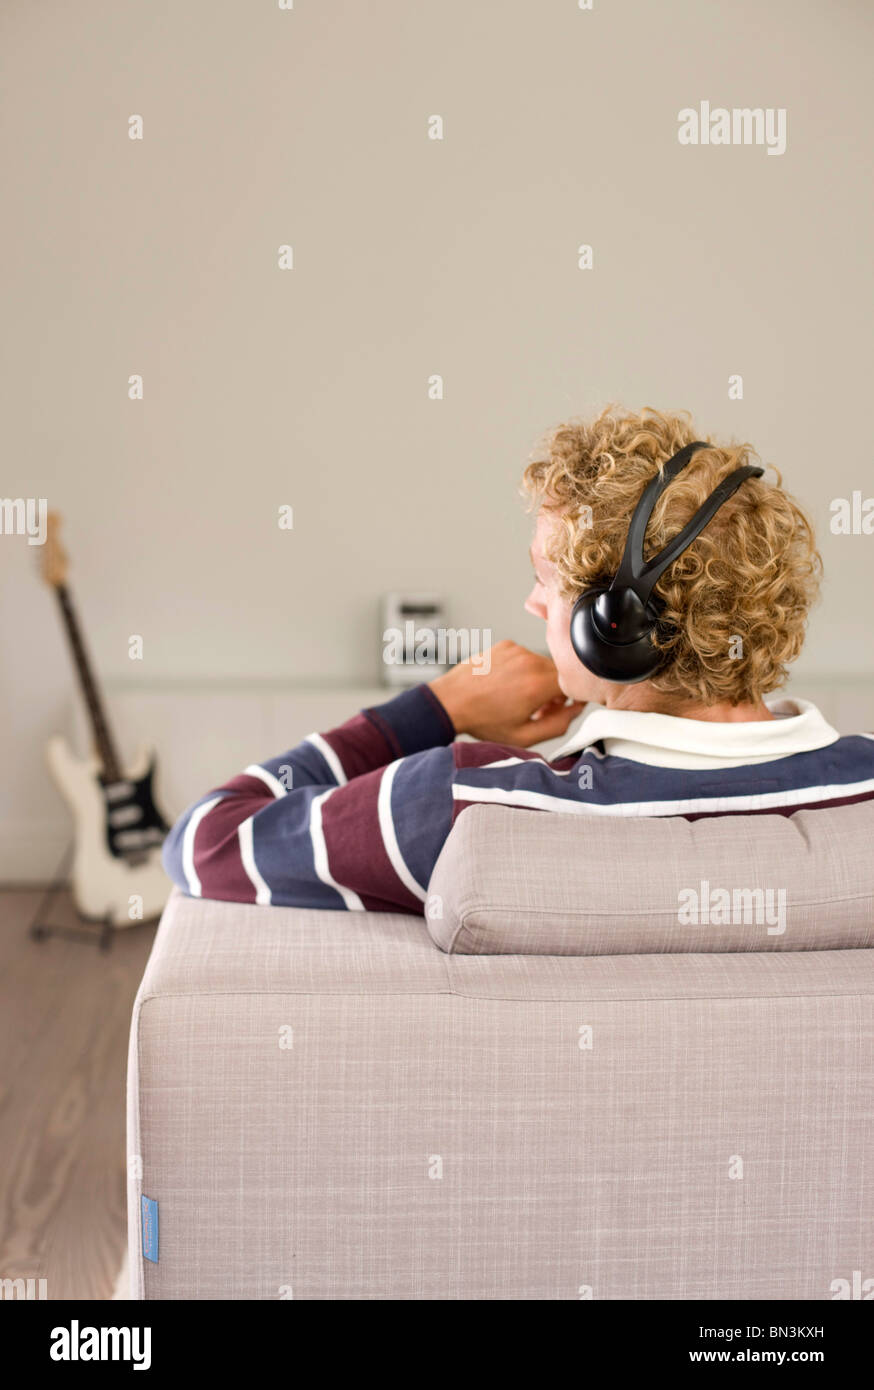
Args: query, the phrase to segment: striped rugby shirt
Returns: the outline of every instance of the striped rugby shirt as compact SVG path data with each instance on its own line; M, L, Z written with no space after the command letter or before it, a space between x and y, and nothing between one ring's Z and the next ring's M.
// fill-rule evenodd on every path
M688 819L725 814L782 814L874 798L874 735L838 736L814 706L802 701L766 701L775 718L753 723L718 723L588 706L572 737L549 759L536 752L488 742L459 740L439 700L424 683L363 711L333 731L311 735L291 751L246 770L194 803L176 823L164 844L164 864L172 879L190 895L241 902L333 909L423 912L432 868L456 818L467 806L483 802L584 815L680 816Z

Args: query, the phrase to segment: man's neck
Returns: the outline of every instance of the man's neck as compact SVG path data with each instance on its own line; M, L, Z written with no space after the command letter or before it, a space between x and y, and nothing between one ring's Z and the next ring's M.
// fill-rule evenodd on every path
M706 706L692 702L679 702L656 691L635 686L626 686L606 702L606 708L632 710L644 713L656 713L695 720L728 723L769 721L775 718L764 703L746 703L734 705L727 703Z

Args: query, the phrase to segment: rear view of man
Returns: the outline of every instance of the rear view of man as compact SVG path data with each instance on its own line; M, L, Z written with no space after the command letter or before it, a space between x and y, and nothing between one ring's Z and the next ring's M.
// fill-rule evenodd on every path
M803 644L809 608L818 594L822 566L809 521L777 480L766 481L750 447L701 440L686 415L645 410L635 415L608 408L591 422L575 420L554 428L525 472L524 488L539 510L531 553L535 580L524 607L544 621L549 659L506 641L492 647L488 673L467 662L265 762L250 767L193 804L176 823L165 845L164 863L173 880L191 895L255 903L358 910L422 911L433 866L457 816L472 804L485 802L586 816L684 816L772 814L874 798L874 735L839 736L810 702L774 698ZM547 760L531 746L564 734L581 713L583 717L557 755Z

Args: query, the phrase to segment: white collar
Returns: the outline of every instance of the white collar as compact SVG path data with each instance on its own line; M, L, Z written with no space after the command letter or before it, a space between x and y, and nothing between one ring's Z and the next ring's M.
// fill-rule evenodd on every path
M568 740L549 757L554 759L578 752L601 741L607 754L651 765L682 768L731 767L774 760L797 753L822 748L840 738L812 702L775 696L763 701L775 717L771 720L744 722L716 722L655 713L610 709L590 702Z

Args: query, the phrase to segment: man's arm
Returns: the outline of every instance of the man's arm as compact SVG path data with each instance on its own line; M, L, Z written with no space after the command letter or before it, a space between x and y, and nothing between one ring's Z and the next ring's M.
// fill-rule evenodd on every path
M385 867L376 845L380 811L379 792L385 767L434 747L444 747L454 738L454 727L441 703L425 684L405 691L381 705L365 709L334 730L309 736L293 749L245 771L192 804L175 823L164 845L163 863L172 880L192 895L236 901L333 908L365 908L374 906L421 907L401 875L398 896L383 898Z
M328 732L311 734L292 750L261 765L290 788L309 785L338 786L396 759L437 746L444 746L455 737L455 728L445 708L427 684L423 684L404 691L382 704L364 709L343 724Z
M459 808L452 788L457 768L451 741L456 732L469 732L486 741L512 734L520 747L562 733L581 707L564 705L551 663L510 643L500 643L489 673L480 677L466 662L427 686L418 686L358 715L330 733L310 736L293 750L250 768L190 806L173 828L164 846L164 865L175 882L192 895L252 903L342 909L422 911L431 870ZM513 753L515 748L485 742L455 745L463 762L472 767Z

